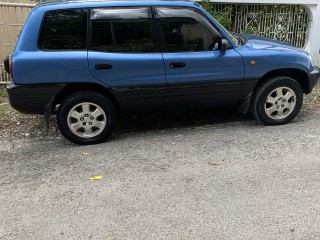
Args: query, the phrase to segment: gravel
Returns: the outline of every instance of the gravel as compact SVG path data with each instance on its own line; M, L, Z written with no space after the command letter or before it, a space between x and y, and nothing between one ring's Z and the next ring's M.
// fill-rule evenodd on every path
M42 136L42 139L31 137L22 139L14 138L1 138L0 151L0 239L183 239L320 239L320 127L320 112L304 111L290 124L274 127L268 127L258 124L250 118L239 115L221 114L225 120L221 119L219 114L207 119L200 115L191 121L188 113L175 116L169 115L153 118L149 115L133 117L123 123L110 140L102 144L91 146L77 146L68 142L58 134ZM104 176L101 180L92 181L87 178L95 175Z

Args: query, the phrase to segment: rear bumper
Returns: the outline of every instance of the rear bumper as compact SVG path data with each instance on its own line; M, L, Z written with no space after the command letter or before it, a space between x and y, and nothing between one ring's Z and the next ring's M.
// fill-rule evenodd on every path
M309 87L308 92L306 92L307 94L312 92L313 89L317 83L320 75L319 74L319 69L318 67L314 67L314 70L310 73L309 74Z
M12 107L18 111L22 113L31 114L44 114L51 110L52 104L55 97L58 93L66 84L36 84L20 85L16 85L12 82L7 85L7 91L9 96L9 100Z

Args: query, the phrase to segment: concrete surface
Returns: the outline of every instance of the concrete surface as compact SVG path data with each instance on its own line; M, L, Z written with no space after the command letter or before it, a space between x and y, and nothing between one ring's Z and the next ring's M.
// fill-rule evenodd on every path
M153 130L120 133L105 143L93 146L76 146L59 137L39 139L1 139L0 150L0 239L186 239L320 239L320 114L313 112L302 112L294 122L285 126L269 127L263 126L250 119L241 119L230 122L172 128L157 131ZM87 178L96 175L103 175L103 179L94 181ZM209 165L210 161L221 165Z

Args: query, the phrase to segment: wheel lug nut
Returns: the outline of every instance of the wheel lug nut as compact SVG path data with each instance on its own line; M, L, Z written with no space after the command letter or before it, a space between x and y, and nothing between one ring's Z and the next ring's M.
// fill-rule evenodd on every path
M285 105L283 104L281 105L282 109Z
M90 115L86 114L85 113L85 117L88 117Z
M91 117L89 118L92 120L95 118Z
M84 118L82 117L79 119L82 121L84 121Z
M92 125L92 122L89 122L89 125Z

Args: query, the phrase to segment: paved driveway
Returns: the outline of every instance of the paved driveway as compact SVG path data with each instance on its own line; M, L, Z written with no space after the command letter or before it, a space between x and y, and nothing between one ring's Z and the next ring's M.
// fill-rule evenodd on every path
M320 239L320 113L302 112L294 122L285 126L267 127L260 125L249 119L230 122L168 128L158 131L152 130L121 133L106 143L93 146L75 146L60 138L29 139L8 141L2 138L0 149L0 239L176 239L313 239ZM100 175L104 177L100 180L88 180L89 176Z

